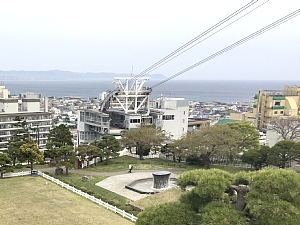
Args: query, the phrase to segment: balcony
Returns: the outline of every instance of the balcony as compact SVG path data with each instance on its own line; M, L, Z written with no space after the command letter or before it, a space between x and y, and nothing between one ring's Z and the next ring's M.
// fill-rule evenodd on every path
M285 100L285 96L273 96L273 100Z
M279 110L284 109L284 106L272 106L272 110Z

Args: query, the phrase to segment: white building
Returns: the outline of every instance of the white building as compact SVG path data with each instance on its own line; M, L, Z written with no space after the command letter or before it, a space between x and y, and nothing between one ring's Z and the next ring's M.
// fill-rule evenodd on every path
M22 98L24 99L9 98L8 91L4 86L0 86L0 96L3 98L0 98L0 151L7 150L7 146L10 139L12 135L12 131L16 130L21 129L13 125L18 122L14 120L17 116L21 118L26 121L29 129L32 133L31 135L38 145L41 150L45 150L46 144L48 137L49 131L52 126L52 120L51 113L47 112L47 106L44 111L40 111L40 99L34 99Z
M153 123L158 127L164 131L171 139L178 139L188 132L188 127L189 105L189 101L182 98L168 98L162 97L153 102L151 102L152 106L150 109L150 115L153 119Z
M171 139L178 139L188 131L188 117L189 107L188 100L181 98L160 98L156 100L152 100L149 112L149 114L127 113L121 110L114 110L109 113L104 113L98 110L80 110L78 114L78 144L90 143L96 140L100 140L104 134L110 134L119 138L121 131L125 129L135 129L141 125L141 123L152 124L164 131L167 136Z
M100 109L84 109L79 111L78 118L78 128L79 136L78 143L89 143L93 141L98 140L105 134L111 134L118 137L121 131L125 129L129 130L138 128L142 124L152 124L164 131L167 136L171 139L177 139L187 132L188 128L189 101L182 98L166 98L162 97L155 100L150 100L151 88L142 86L150 79L148 78L115 78L113 82L116 87L116 89L107 93L104 97Z
M94 110L87 109L83 110L79 110L78 113L78 120L77 124L78 136L78 144L85 144L90 143L96 140L100 140L102 135L110 133L109 132L110 127L109 124L109 115L99 111L100 110Z

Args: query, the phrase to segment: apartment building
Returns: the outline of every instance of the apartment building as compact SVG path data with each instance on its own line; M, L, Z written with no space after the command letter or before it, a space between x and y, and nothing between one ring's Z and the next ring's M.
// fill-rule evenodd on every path
M36 142L41 150L45 150L49 132L52 126L52 118L51 114L47 110L47 104L44 108L44 111L41 111L40 104L40 99L36 98L21 98L21 99L9 97L9 92L4 86L0 86L0 152L7 150L9 140L10 140L12 135L12 131L16 130L21 129L13 125L17 123L14 118L19 117L26 121L30 132L32 137Z
M253 112L256 116L256 125L258 129L268 128L267 127L271 120L276 117L293 117L300 118L300 89L297 85L291 86L285 85L283 90L259 90L258 94L254 97L257 99L257 105L253 105Z
M253 108L252 112L236 113L230 113L230 119L243 121L247 121L252 123L260 130L267 129L268 125L273 118L280 117L291 117L300 118L300 87L296 85L292 86L285 85L283 90L259 90L257 94L250 100L250 104L251 104Z

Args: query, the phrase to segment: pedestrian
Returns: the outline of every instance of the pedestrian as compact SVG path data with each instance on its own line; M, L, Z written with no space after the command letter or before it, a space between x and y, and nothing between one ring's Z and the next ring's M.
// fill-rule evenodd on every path
M129 171L127 172L131 173L133 167L130 163L129 167Z

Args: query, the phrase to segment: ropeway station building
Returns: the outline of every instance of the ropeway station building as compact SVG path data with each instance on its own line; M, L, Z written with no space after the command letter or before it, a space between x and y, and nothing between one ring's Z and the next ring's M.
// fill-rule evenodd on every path
M78 115L78 144L89 143L100 139L104 134L110 134L120 138L120 132L125 129L129 130L138 128L142 123L152 125L164 131L169 139L178 139L188 131L188 123L189 101L182 98L169 98L161 97L154 100L150 100L150 96L152 89L143 85L150 79L145 77L141 78L135 78L129 77L127 78L115 78L112 83L115 85L115 90L109 92L103 95L102 103L99 109L90 110L90 109L79 110Z

